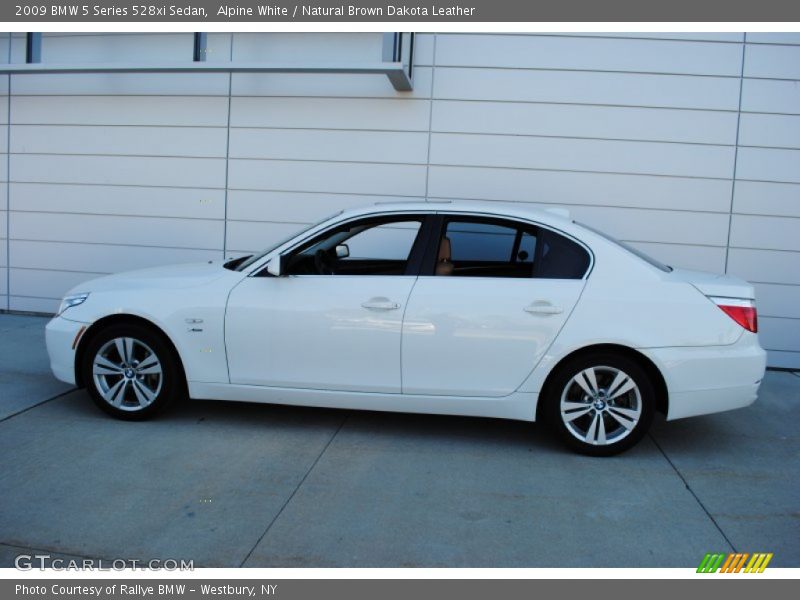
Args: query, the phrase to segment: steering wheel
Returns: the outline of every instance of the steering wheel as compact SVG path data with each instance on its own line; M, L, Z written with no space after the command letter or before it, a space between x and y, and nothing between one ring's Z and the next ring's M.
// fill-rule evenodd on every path
M314 263L318 274L325 275L334 275L335 272L330 260L330 256L329 252L323 249L318 249L314 255Z

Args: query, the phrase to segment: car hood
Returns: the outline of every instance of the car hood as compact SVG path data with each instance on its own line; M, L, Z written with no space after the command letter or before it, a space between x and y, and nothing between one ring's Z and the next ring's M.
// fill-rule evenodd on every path
M88 281L72 289L69 293L90 292L97 292L145 288L154 289L181 289L199 286L235 273L224 268L222 261L211 261L203 263L193 263L135 270L105 276Z

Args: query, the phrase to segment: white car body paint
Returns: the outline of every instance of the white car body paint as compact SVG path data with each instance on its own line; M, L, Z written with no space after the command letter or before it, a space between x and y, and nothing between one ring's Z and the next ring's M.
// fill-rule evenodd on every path
M346 276L308 275L295 277L247 277L232 290L227 309L227 348L231 383L274 387L400 394L401 390L400 350L403 311L414 284L414 277L398 276ZM392 309L364 308L371 301L376 307L385 302L398 307Z
M76 351L71 347L81 328L113 315L135 315L160 328L172 341L183 364L192 398L535 420L538 396L551 370L571 352L599 344L615 344L635 350L653 361L667 385L670 419L722 411L749 405L755 398L767 361L756 335L744 330L705 296L753 298L753 287L735 277L678 270L663 272L597 234L560 215L522 205L467 201L463 202L380 205L345 211L285 242L241 272L228 270L219 262L146 269L99 278L75 287L68 293L90 292L89 299L54 318L47 326L47 345L53 372L58 379L75 384ZM584 279L520 279L417 276L323 276L253 277L281 254L334 225L365 216L427 213L480 215L527 222L559 232L590 249L593 263Z
M557 336L570 315L585 285L585 280L538 280L533 287L529 279L421 276L416 284L403 322L403 389L404 393L455 396L505 397L519 389ZM544 312L526 312L527 308Z

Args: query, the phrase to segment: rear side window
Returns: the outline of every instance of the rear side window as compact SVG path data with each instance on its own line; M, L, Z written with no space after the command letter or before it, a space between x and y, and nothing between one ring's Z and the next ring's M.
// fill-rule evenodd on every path
M510 260L517 231L513 228L491 223L451 222L447 224L446 237L450 240L452 248L452 260L460 262L472 261L485 263L490 262L506 262Z
M435 274L439 276L517 278L581 279L590 265L590 255L582 246L552 231L532 225L508 220L463 217L448 219L438 243L438 253Z
M452 219L446 222L443 234L439 242L438 260L435 274L442 276L516 278L529 278L533 276L533 255L531 251L535 246L535 229L526 231L513 222L487 220ZM523 236L528 250L522 249Z

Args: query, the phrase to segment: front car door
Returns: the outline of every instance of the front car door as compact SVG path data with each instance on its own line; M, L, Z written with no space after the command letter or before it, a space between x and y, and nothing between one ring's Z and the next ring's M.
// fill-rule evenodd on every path
M403 326L402 365L403 394L501 397L512 393L523 383L560 331L582 292L585 277L591 265L591 255L581 244L548 228L514 220L465 215L441 214L428 252L429 264L425 265L410 297Z
M359 218L334 226L284 254L282 258L283 272L280 277L268 275L266 270L246 278L231 291L226 317L226 342L231 383L273 387L368 392L399 393L401 389L400 356L402 319L424 249L425 215L398 214L390 216Z

